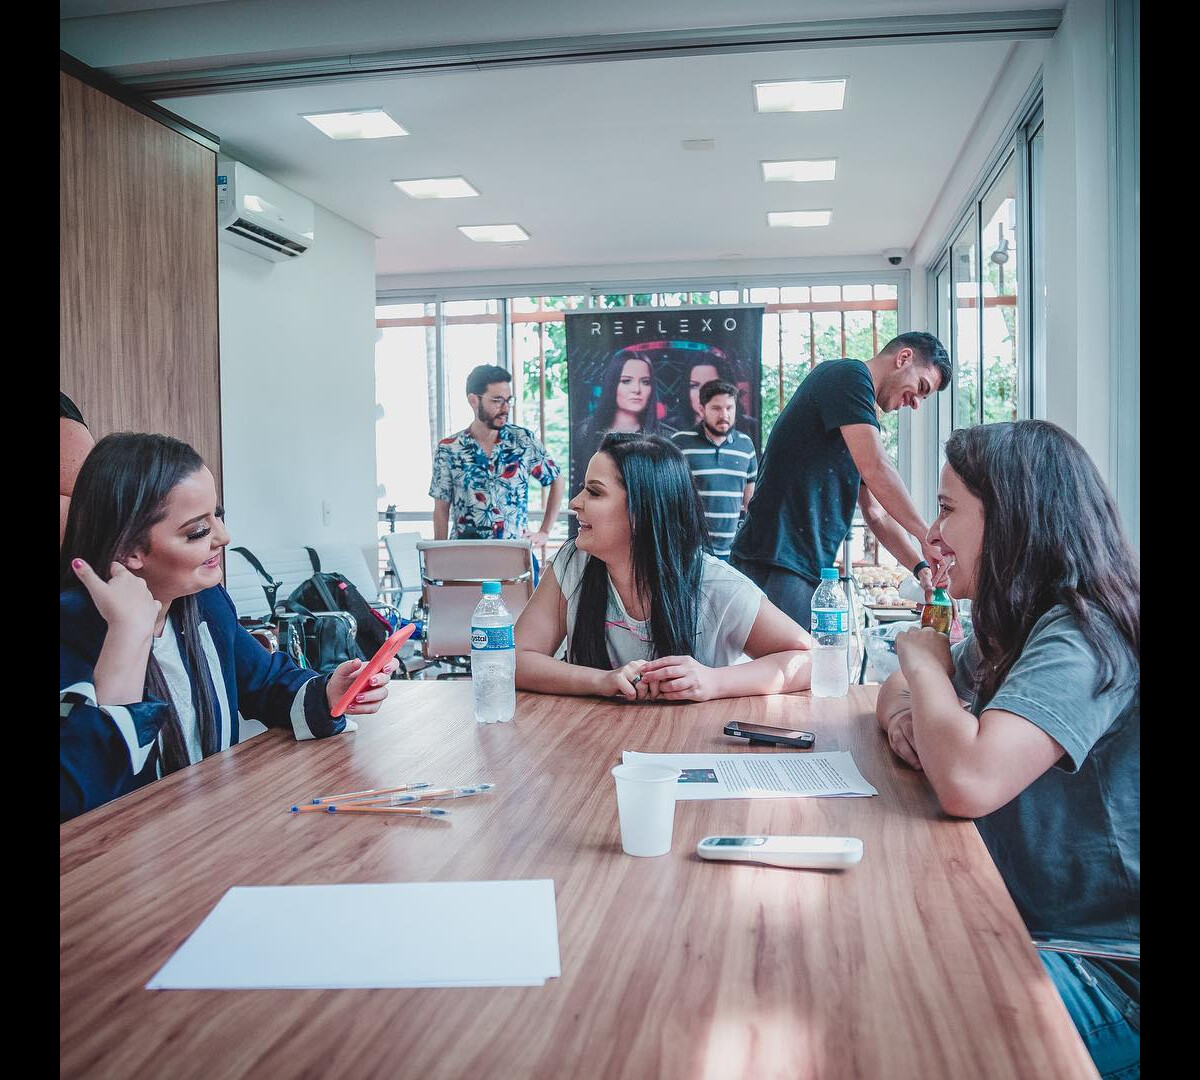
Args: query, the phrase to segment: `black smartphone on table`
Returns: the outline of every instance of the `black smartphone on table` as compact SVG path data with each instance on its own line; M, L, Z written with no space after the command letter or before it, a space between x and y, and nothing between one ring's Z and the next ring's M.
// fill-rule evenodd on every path
M733 721L725 725L723 730L726 735L746 738L752 743L784 746L800 749L811 749L815 741L814 733L802 730L781 728Z

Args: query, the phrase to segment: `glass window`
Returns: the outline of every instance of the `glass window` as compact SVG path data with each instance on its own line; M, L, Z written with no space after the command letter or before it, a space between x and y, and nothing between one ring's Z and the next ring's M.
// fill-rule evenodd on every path
M1044 151L1040 100L1031 105L1012 140L999 148L996 165L974 196L973 210L938 260L936 273L930 277L931 319L936 320L938 336L950 351L955 380L947 403L938 406L939 443L954 428L977 424L1011 421L1035 415L1038 396L1044 394L1045 310L1043 219L1041 185Z
M786 404L805 377L811 371L814 361L811 350L812 340L812 313L805 311L790 311L781 313L782 394L780 408Z
M1044 129L1040 121L1029 142L1029 233L1030 237L1029 254L1030 281L1026 293L1024 305L1028 314L1032 355L1025 370L1044 369L1046 352L1045 337L1045 316L1046 306L1045 285L1044 206L1041 194L1041 182L1044 164ZM1036 399L1037 382L1031 379L1029 401L1023 404L1023 416L1044 415L1045 402Z
M985 424L1017 420L1019 342L1018 333L1018 291L1016 161L1014 154L981 200L983 254L983 300L982 419Z
M516 421L536 433L551 457L564 466L568 459L568 418L564 312L586 307L586 297L576 295L520 298L511 300L512 339L510 357L514 372L519 374L520 386L513 388L521 418ZM530 506L544 506L547 489L535 484L530 489Z
M869 311L848 311L844 313L845 337L845 356L865 361L869 360L876 354L873 312Z
M441 301L443 353L437 357L437 302L380 303L375 311L380 334L376 360L378 407L377 445L381 511L394 504L398 513L432 512L427 494L433 450L437 439L465 428L474 418L464 392L467 375L478 364L504 365L505 355L514 379L510 421L532 429L559 463L567 464L569 441L564 313L589 307L588 295L565 295ZM594 293L590 299L595 307L613 308L748 303L764 305L762 352L762 439L767 438L779 413L816 362L848 355L866 360L897 332L896 286L864 285L793 286L654 292ZM885 447L896 460L896 416L883 418ZM544 506L545 489L536 486L530 490L531 508ZM442 430L438 430L439 393L444 405Z
M972 214L951 246L951 267L955 305L954 365L955 377L953 408L953 427L971 426L979 421L979 346L977 260L975 233L975 220Z
M780 387L781 361L781 314L769 312L764 313L762 324L761 363L761 390L762 436L764 442L786 399L781 402Z
M474 415L466 397L466 380L471 370L482 364L503 365L501 301L493 299L449 302L443 304L444 327L443 344L447 417L447 435L462 430L472 422Z
M838 359L844 356L842 336L842 317L839 311L817 311L812 314L816 362L832 359Z
M428 305L421 303L399 303L395 304L384 304L376 307L376 320L408 318L421 318L425 316Z
M432 450L438 437L436 429L436 336L433 324L434 304L415 305L419 314L428 316L430 325L380 328L375 351L378 508L381 512L393 504L401 512L432 511L428 493L432 462Z

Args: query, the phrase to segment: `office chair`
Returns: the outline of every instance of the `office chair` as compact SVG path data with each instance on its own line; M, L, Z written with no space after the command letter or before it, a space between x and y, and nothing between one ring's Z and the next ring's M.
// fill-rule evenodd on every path
M470 670L470 629L472 615L481 595L481 583L493 580L501 582L503 601L515 621L531 597L533 589L532 550L529 540L463 540L423 541L416 543L422 586L420 614L425 626L423 654L426 659L451 666L451 672L438 675L439 679L465 676Z
M396 586L380 589L380 594L387 597L401 612L410 611L419 602L422 591L421 567L417 547L422 535L414 531L386 533L384 538L391 571L396 581Z

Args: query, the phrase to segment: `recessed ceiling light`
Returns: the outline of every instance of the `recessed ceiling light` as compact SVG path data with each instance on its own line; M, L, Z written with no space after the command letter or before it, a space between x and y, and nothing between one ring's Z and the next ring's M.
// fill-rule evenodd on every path
M820 159L816 160L767 161L761 162L764 182L791 182L832 181L835 177L836 159Z
M479 196L479 192L462 176L391 181L405 194L416 199L448 199Z
M472 240L478 242L510 243L524 241L530 239L529 235L521 226L514 224L497 225L459 226L459 231Z
M371 109L300 115L331 138L336 140L385 138L408 135L407 131L382 109Z
M847 78L826 78L809 80L770 82L755 82L753 85L757 110L761 112L796 112L838 110L843 109Z
M784 212L768 212L768 224L772 227L802 227L825 226L830 224L832 211L827 210L808 210Z

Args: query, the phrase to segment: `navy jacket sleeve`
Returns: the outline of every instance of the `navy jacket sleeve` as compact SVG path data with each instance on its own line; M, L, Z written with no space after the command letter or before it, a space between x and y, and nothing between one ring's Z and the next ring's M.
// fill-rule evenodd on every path
M228 633L232 644L236 689L235 709L248 719L257 720L269 727L291 728L299 739L329 737L346 729L346 717L333 718L330 713L326 688L329 677L313 671L299 668L285 652L268 653L237 620L236 610L231 599L223 588L218 587L204 592L204 605L212 620ZM306 690L302 696L298 694L302 686Z
M85 593L72 590L60 594L60 823L156 779L157 735L169 712L165 702L149 699L121 706L97 706L93 670L108 627Z

